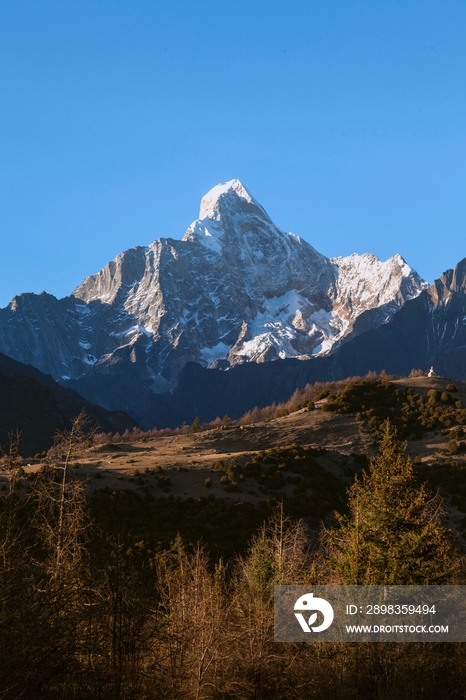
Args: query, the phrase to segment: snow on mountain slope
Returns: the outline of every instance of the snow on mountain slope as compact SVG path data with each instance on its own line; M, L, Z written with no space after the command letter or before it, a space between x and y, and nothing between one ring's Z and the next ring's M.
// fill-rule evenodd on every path
M122 253L95 275L88 277L67 299L57 300L49 295L22 295L0 312L0 351L35 366L62 381L84 382L82 392L107 406L124 406L124 400L119 403L112 388L112 397L93 394L95 385L102 385L103 378L119 378L128 392L128 378L155 393L172 388L182 367L190 360L208 366L228 366L251 361L259 362L287 357L305 358L328 353L357 330L354 323L364 312L379 310L367 323L373 326L384 322L408 299L417 295L426 285L398 254L383 263L369 253L329 260L300 237L277 229L263 208L237 179L213 188L202 200L198 219L190 225L182 239L159 238L147 247L137 247Z

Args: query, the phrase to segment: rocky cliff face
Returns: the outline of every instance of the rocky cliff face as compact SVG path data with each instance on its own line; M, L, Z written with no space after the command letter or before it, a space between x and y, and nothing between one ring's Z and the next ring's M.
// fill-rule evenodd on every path
M124 252L95 275L86 279L69 297L59 300L48 294L18 296L0 314L0 351L22 362L29 363L64 383L70 383L87 397L111 409L131 410L137 393L159 393L174 388L181 369L190 361L206 367L228 368L238 364L294 357L302 360L329 354L346 340L386 322L408 300L417 296L426 285L398 254L383 263L370 254L328 259L298 236L278 230L265 211L237 179L212 189L202 200L199 217L180 240L161 238L146 247L137 247Z

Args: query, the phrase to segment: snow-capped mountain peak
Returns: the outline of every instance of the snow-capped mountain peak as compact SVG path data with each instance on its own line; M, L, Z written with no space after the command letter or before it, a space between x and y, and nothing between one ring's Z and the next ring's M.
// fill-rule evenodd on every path
M148 245L125 250L95 275L88 277L68 298L57 300L49 295L22 295L0 313L0 352L32 365L61 381L69 381L88 398L110 408L125 408L127 398L141 390L157 393L173 388L186 362L227 368L239 363L261 362L290 357L302 359L329 353L348 338L385 323L407 300L417 295L426 285L399 255L382 262L370 254L328 259L299 236L281 231L239 180L232 180L211 189L202 199L199 218L190 225L182 239L160 238Z
M234 179L222 184L220 183L209 191L201 200L199 215L199 219L218 219L223 214L227 213L232 210L237 211L245 204L252 205L257 208L268 217L260 204L259 204L238 179Z
M264 257L265 247L287 246L291 244L286 240L291 237L276 227L265 210L237 178L226 183L217 185L202 198L199 218L189 226L182 240L201 243L209 251L218 253L223 249L229 248L237 251L244 255L251 253L256 261ZM298 241L300 237L294 236L291 245Z

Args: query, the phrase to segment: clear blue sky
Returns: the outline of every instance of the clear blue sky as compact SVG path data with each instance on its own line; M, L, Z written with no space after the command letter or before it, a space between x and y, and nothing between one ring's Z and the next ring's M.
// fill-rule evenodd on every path
M328 257L370 251L385 259L397 251L430 282L466 255L466 1L454 0L236 0L232 3L207 0L17 0L3 4L0 16L1 259L0 306L5 306L16 293L45 290L62 297L124 249L147 244L161 235L179 238L197 216L200 197L215 184L238 177L282 228L300 234Z

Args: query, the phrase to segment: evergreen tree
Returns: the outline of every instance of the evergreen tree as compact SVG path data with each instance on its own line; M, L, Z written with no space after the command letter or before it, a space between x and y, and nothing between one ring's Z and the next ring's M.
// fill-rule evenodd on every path
M405 457L405 445L400 445L396 438L396 430L387 422L384 427L379 453L370 463L369 472L363 472L362 479L357 478L348 491L349 516L336 515L340 527L324 531L324 540L328 564L343 584L376 585L417 585L440 584L452 581L459 567L458 549L449 530L444 525L445 504L440 494L431 495L425 486L417 483L410 458Z

